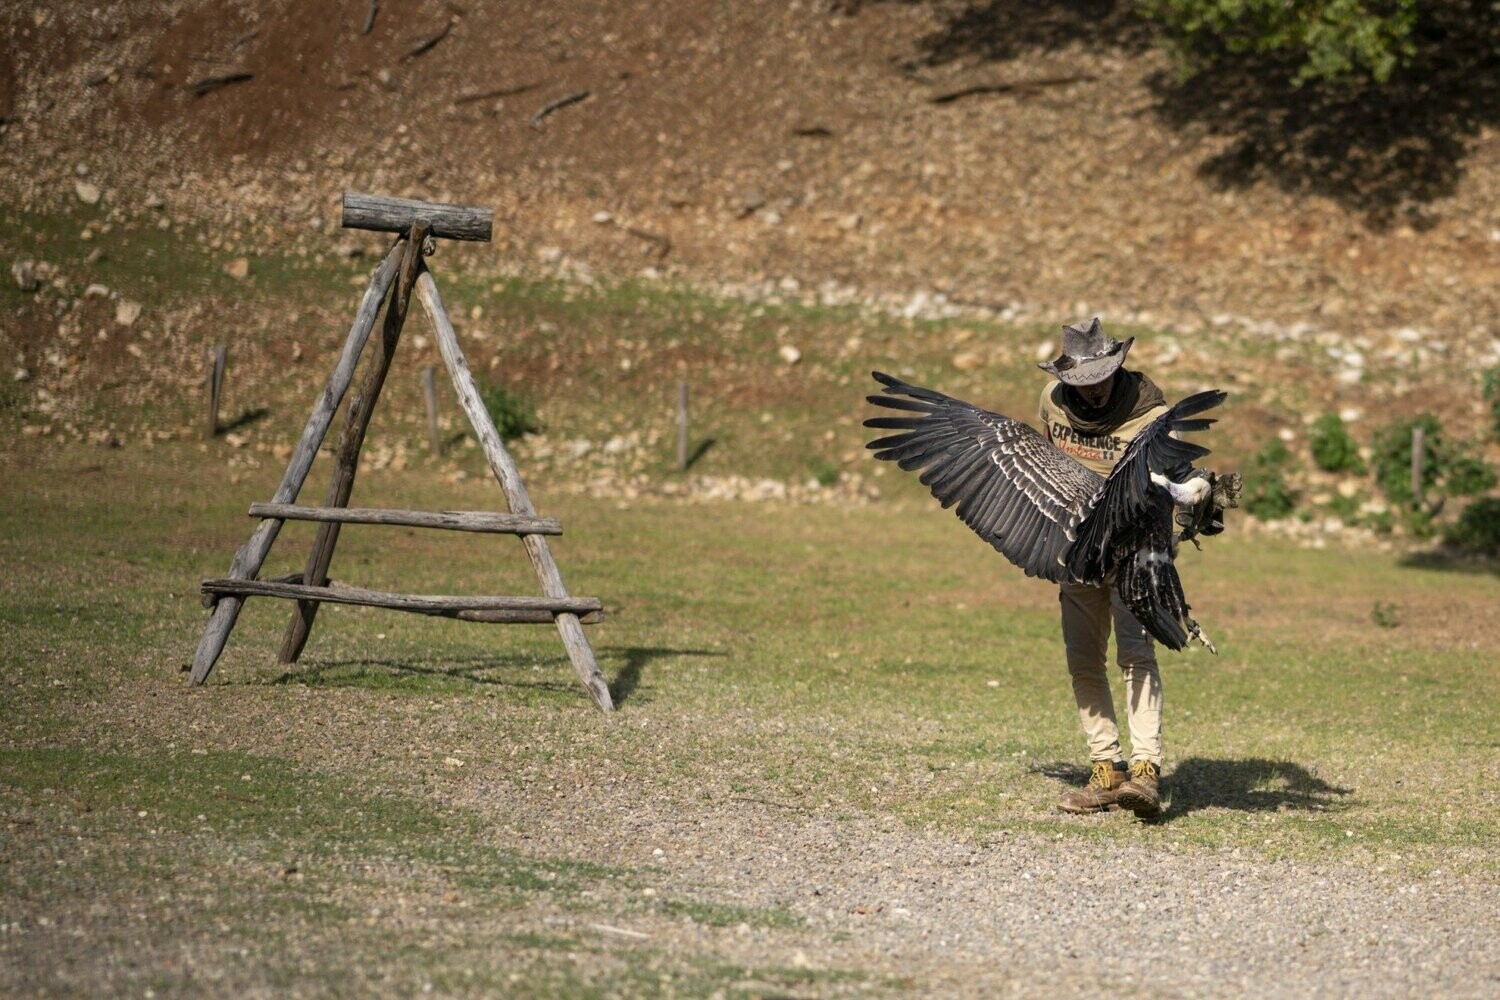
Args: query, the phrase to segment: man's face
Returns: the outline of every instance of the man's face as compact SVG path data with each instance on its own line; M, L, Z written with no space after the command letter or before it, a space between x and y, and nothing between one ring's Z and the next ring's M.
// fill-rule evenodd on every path
M1116 373L1111 373L1109 377L1100 382L1089 385L1081 385L1075 387L1078 392L1091 407L1098 408L1106 404L1109 399Z

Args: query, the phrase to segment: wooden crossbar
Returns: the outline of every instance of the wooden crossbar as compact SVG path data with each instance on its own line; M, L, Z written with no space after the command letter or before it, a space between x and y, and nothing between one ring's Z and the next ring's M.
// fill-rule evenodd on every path
M249 510L249 516L287 520L407 526L475 532L523 535L562 535L562 525L557 519L513 514L475 511L428 512L396 509L329 507L268 503L253 503Z
M340 585L320 587L271 581L224 578L204 581L200 588L207 598L226 595L271 597L377 607L462 618L466 612L485 613L484 617L466 616L466 620L485 621L552 622L555 614L602 615L602 604L598 598L578 597L475 596L417 595L382 592Z

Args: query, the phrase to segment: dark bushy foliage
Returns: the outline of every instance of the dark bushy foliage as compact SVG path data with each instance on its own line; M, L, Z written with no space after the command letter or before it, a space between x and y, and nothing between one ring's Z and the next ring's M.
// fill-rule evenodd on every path
M1497 440L1500 440L1500 364L1487 370L1483 375L1483 397L1489 406L1492 422L1491 430Z
M1444 538L1449 544L1469 550L1500 556L1500 498L1486 497L1475 500L1466 507L1456 522L1445 531Z
M1140 0L1138 12L1161 26L1165 41L1187 75L1225 55L1272 55L1284 57L1295 69L1293 80L1299 84L1314 80L1340 81L1366 79L1382 84L1417 52L1413 36L1419 14L1417 0Z
M1286 473L1293 457L1280 439L1273 439L1250 458L1244 476L1244 487L1240 503L1250 515L1263 519L1277 519L1289 516L1295 508L1296 496L1286 481Z
M510 440L540 430L533 405L525 396L512 392L499 384L481 383L480 388L481 398L502 439Z
M1396 422L1378 431L1374 441L1374 462L1376 479L1388 499L1394 503L1409 506L1414 502L1411 486L1411 453L1413 428L1422 427L1424 435L1424 446L1420 477L1424 501L1441 496L1471 496L1488 490L1497 482L1494 470L1480 457L1456 453L1454 447L1442 437L1441 426L1434 415L1423 414L1414 420Z
M1330 413L1321 417L1313 424L1310 435L1310 447L1315 462L1321 469L1331 472L1359 472L1363 470L1363 464L1360 460L1357 446L1338 414Z

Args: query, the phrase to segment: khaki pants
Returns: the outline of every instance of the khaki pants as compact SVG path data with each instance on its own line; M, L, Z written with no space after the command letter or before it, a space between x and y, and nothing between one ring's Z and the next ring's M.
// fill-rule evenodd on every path
M1152 640L1124 604L1112 586L1062 584L1060 594L1062 626L1068 668L1079 713L1093 761L1109 761L1123 757L1107 669L1108 640L1113 620L1117 650L1117 661L1123 673L1128 702L1128 718L1133 760L1149 760L1160 768L1163 760L1161 743L1162 687Z

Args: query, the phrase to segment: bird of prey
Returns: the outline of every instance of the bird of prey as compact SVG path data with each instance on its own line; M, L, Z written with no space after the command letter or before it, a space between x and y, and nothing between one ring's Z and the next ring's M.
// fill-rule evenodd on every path
M1179 539L1221 531L1220 508L1235 505L1240 480L1236 474L1220 477L1191 465L1210 450L1174 435L1207 429L1215 420L1199 416L1227 398L1223 391L1211 390L1189 395L1140 431L1107 477L1099 475L1067 455L1029 425L876 371L872 373L884 390L868 402L904 414L869 418L866 427L899 431L868 443L876 458L895 462L906 471L922 470L920 480L945 509L955 507L959 519L1028 575L1056 582L1103 584L1112 581L1125 603L1148 633L1170 649L1180 650L1193 638L1215 653L1215 647L1191 616L1173 560ZM1177 520L1185 530L1174 536L1173 505L1188 508Z

